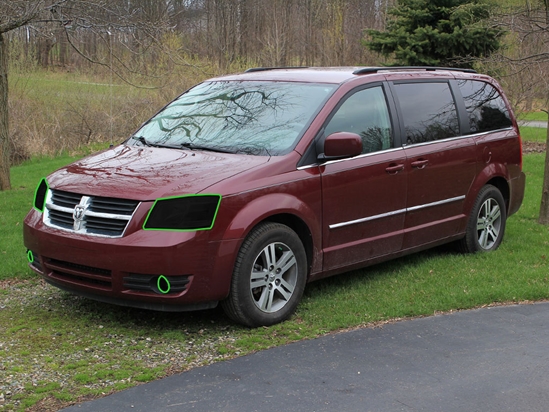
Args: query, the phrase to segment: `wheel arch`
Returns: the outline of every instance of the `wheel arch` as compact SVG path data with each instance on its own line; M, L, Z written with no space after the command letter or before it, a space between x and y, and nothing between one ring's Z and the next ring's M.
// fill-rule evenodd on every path
M509 211L511 194L510 189L510 183L506 177L509 173L508 169L504 165L497 163L493 163L488 165L479 173L471 186L464 208L464 213L468 216L473 206L478 194L483 187L487 185L491 185L497 188L501 193L504 199L507 213Z
M506 179L500 176L497 176L487 181L485 185L490 185L494 186L499 190L503 197L505 202L507 212L509 211L510 193L509 183L508 183Z
M321 265L320 259L316 258L320 252L321 237L320 224L320 204L318 211L313 210L310 206L293 195L281 193L267 195L254 199L241 209L228 226L224 235L225 239L241 238L240 247L250 232L260 224L266 222L272 222L286 225L296 233L304 246L307 258L308 276L312 273L318 271Z

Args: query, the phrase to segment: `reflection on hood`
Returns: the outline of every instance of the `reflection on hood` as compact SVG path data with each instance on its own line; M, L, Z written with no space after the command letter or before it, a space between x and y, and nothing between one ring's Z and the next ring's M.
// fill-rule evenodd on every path
M141 147L122 145L78 161L52 174L48 179L51 188L75 193L99 196L124 198L140 200L149 200L176 195L199 193L215 183L268 161L269 157L264 157L197 151Z

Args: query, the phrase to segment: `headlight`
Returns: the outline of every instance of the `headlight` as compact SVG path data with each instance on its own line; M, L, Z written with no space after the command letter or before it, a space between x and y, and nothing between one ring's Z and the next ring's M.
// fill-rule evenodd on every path
M187 231L208 230L213 227L221 199L221 195L213 194L206 195L189 195L174 197L157 199L148 214L143 227L144 230L162 230Z
M46 195L49 188L48 184L45 178L43 178L38 185L35 191L34 199L34 203L33 204L35 209L40 212L43 212L45 207Z

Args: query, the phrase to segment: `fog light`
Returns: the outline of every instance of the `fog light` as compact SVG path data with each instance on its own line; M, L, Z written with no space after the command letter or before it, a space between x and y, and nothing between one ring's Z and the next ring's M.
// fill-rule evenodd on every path
M157 279L157 288L160 293L165 294L169 293L171 288L171 286L170 282L164 275L160 275Z

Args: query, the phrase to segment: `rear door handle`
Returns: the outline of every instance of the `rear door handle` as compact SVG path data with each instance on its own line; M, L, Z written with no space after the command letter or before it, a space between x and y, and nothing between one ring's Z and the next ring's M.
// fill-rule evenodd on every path
M422 159L420 160L418 160L411 163L411 166L414 168L421 169L425 168L428 163L428 160Z
M385 169L388 174L396 174L401 171L404 170L404 164L398 164L396 165L392 165L388 167Z

